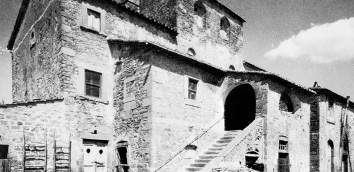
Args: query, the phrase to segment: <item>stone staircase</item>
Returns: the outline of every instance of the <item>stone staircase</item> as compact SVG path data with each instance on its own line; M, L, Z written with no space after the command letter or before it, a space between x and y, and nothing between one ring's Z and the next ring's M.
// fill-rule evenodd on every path
M200 171L213 159L226 147L228 146L230 142L236 138L239 133L241 133L241 130L235 130L231 131L225 131L225 134L217 140L200 156L191 164L186 169L186 171L191 172Z

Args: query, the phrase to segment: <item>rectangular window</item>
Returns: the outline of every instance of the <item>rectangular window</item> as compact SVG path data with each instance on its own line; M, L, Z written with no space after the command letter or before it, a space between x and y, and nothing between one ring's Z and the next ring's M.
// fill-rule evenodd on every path
M279 151L282 152L288 152L288 142L286 141L280 140L279 143Z
M85 71L85 94L89 96L97 97L101 97L100 96L101 80L102 74L97 72L86 70Z
M100 32L101 28L101 16L99 12L94 11L90 9L87 9L87 27L90 29Z
M7 159L8 149L9 146L7 145L0 145L0 159Z
M196 100L197 91L197 87L198 81L194 79L189 78L188 85L188 98L194 100Z

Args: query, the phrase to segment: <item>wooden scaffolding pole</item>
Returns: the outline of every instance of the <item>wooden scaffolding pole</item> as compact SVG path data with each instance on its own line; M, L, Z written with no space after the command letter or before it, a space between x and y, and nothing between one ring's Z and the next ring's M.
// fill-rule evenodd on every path
M23 167L23 172L25 172L25 168L26 158L26 151L25 136L25 132L23 128L23 162L22 169Z

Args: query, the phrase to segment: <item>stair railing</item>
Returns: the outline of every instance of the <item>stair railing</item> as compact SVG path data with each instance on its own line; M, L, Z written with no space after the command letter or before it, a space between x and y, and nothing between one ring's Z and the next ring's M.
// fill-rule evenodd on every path
M190 145L196 141L200 138L205 134L212 128L222 120L224 119L224 116L218 120L212 125L207 129L200 134L194 139L185 146L179 151L176 153L171 157L162 165L156 170L154 171L156 172L163 168L166 165L171 161L178 155L184 151L186 146Z

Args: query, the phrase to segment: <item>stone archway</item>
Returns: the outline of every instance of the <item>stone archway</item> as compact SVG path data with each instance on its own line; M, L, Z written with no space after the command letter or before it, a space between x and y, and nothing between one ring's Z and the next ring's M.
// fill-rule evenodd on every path
M256 108L256 98L255 93L251 85L247 84L243 84L234 88L229 94L226 99L225 104L225 110L224 114L225 118L225 130L242 130L247 127L250 123L252 123L255 118Z

